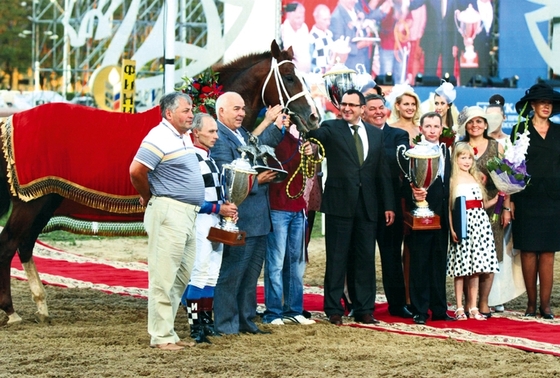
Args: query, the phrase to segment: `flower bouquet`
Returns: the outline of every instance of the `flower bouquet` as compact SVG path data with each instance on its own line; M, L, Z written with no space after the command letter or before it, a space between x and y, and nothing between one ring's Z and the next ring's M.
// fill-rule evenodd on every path
M223 92L223 86L218 84L218 78L219 74L208 69L197 76L193 78L183 77L185 83L178 89L181 91L188 94L191 98L193 102L193 112L196 113L201 112L210 114L216 119L216 112L215 108L216 100Z
M448 148L452 147L454 145L456 136L456 132L452 129L447 127L443 127L442 134L441 134L439 139L440 143L443 143Z
M518 121L512 132L515 138L512 144L507 144L503 156L498 156L488 161L487 166L490 176L499 191L499 197L494 210L492 221L497 221L502 210L505 195L510 195L522 191L529 184L530 176L527 172L525 156L529 145L529 131L527 125L528 119L525 120L525 131L521 134L517 136L517 131L521 121L521 116L525 109L518 116Z

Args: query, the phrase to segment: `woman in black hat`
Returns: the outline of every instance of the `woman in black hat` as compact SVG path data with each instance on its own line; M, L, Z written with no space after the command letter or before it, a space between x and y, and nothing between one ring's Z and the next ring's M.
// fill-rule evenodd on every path
M554 319L550 306L550 299L553 285L554 251L560 251L560 223L557 218L560 213L560 125L551 122L549 118L560 112L560 94L544 83L540 83L531 87L516 105L516 111L529 120L521 124L517 133L523 133L527 126L531 137L526 157L527 171L531 178L529 185L523 191L512 196L511 208L513 221L512 225L514 248L521 251L522 268L528 299L525 316L536 317L537 303L537 277L540 282L539 297L540 301L539 312L544 319ZM512 143L517 136L512 135Z

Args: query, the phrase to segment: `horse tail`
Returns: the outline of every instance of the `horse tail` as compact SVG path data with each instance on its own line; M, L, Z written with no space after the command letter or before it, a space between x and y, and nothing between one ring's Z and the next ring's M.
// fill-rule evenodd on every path
M9 188L8 179L6 173L4 169L0 169L0 217L4 216L10 210L11 200L11 194Z

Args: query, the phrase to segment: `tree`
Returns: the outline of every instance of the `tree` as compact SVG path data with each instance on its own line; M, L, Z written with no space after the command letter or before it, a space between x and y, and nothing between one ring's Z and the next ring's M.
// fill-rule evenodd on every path
M25 71L32 66L32 47L31 34L25 34L24 30L31 31L32 22L27 18L32 16L32 7L31 0L4 0L0 10L0 84L8 76L11 82L15 68L21 71Z

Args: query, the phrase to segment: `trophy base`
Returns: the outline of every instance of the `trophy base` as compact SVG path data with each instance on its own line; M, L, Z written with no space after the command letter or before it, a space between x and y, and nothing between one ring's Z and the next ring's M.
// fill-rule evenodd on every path
M238 246L245 245L245 241L246 233L245 231L237 231L233 232L214 227L211 227L208 235L207 239L214 242L220 242L232 246Z
M271 170L277 173L276 178L272 181L270 182L274 183L278 183L281 182L287 178L288 172L282 169L261 165L256 165L251 168L255 169L258 173L260 173L264 171Z
M409 212L404 212L404 223L409 226L413 230L434 230L441 229L440 219L439 215L435 214L432 216L426 217L422 217L414 216Z

